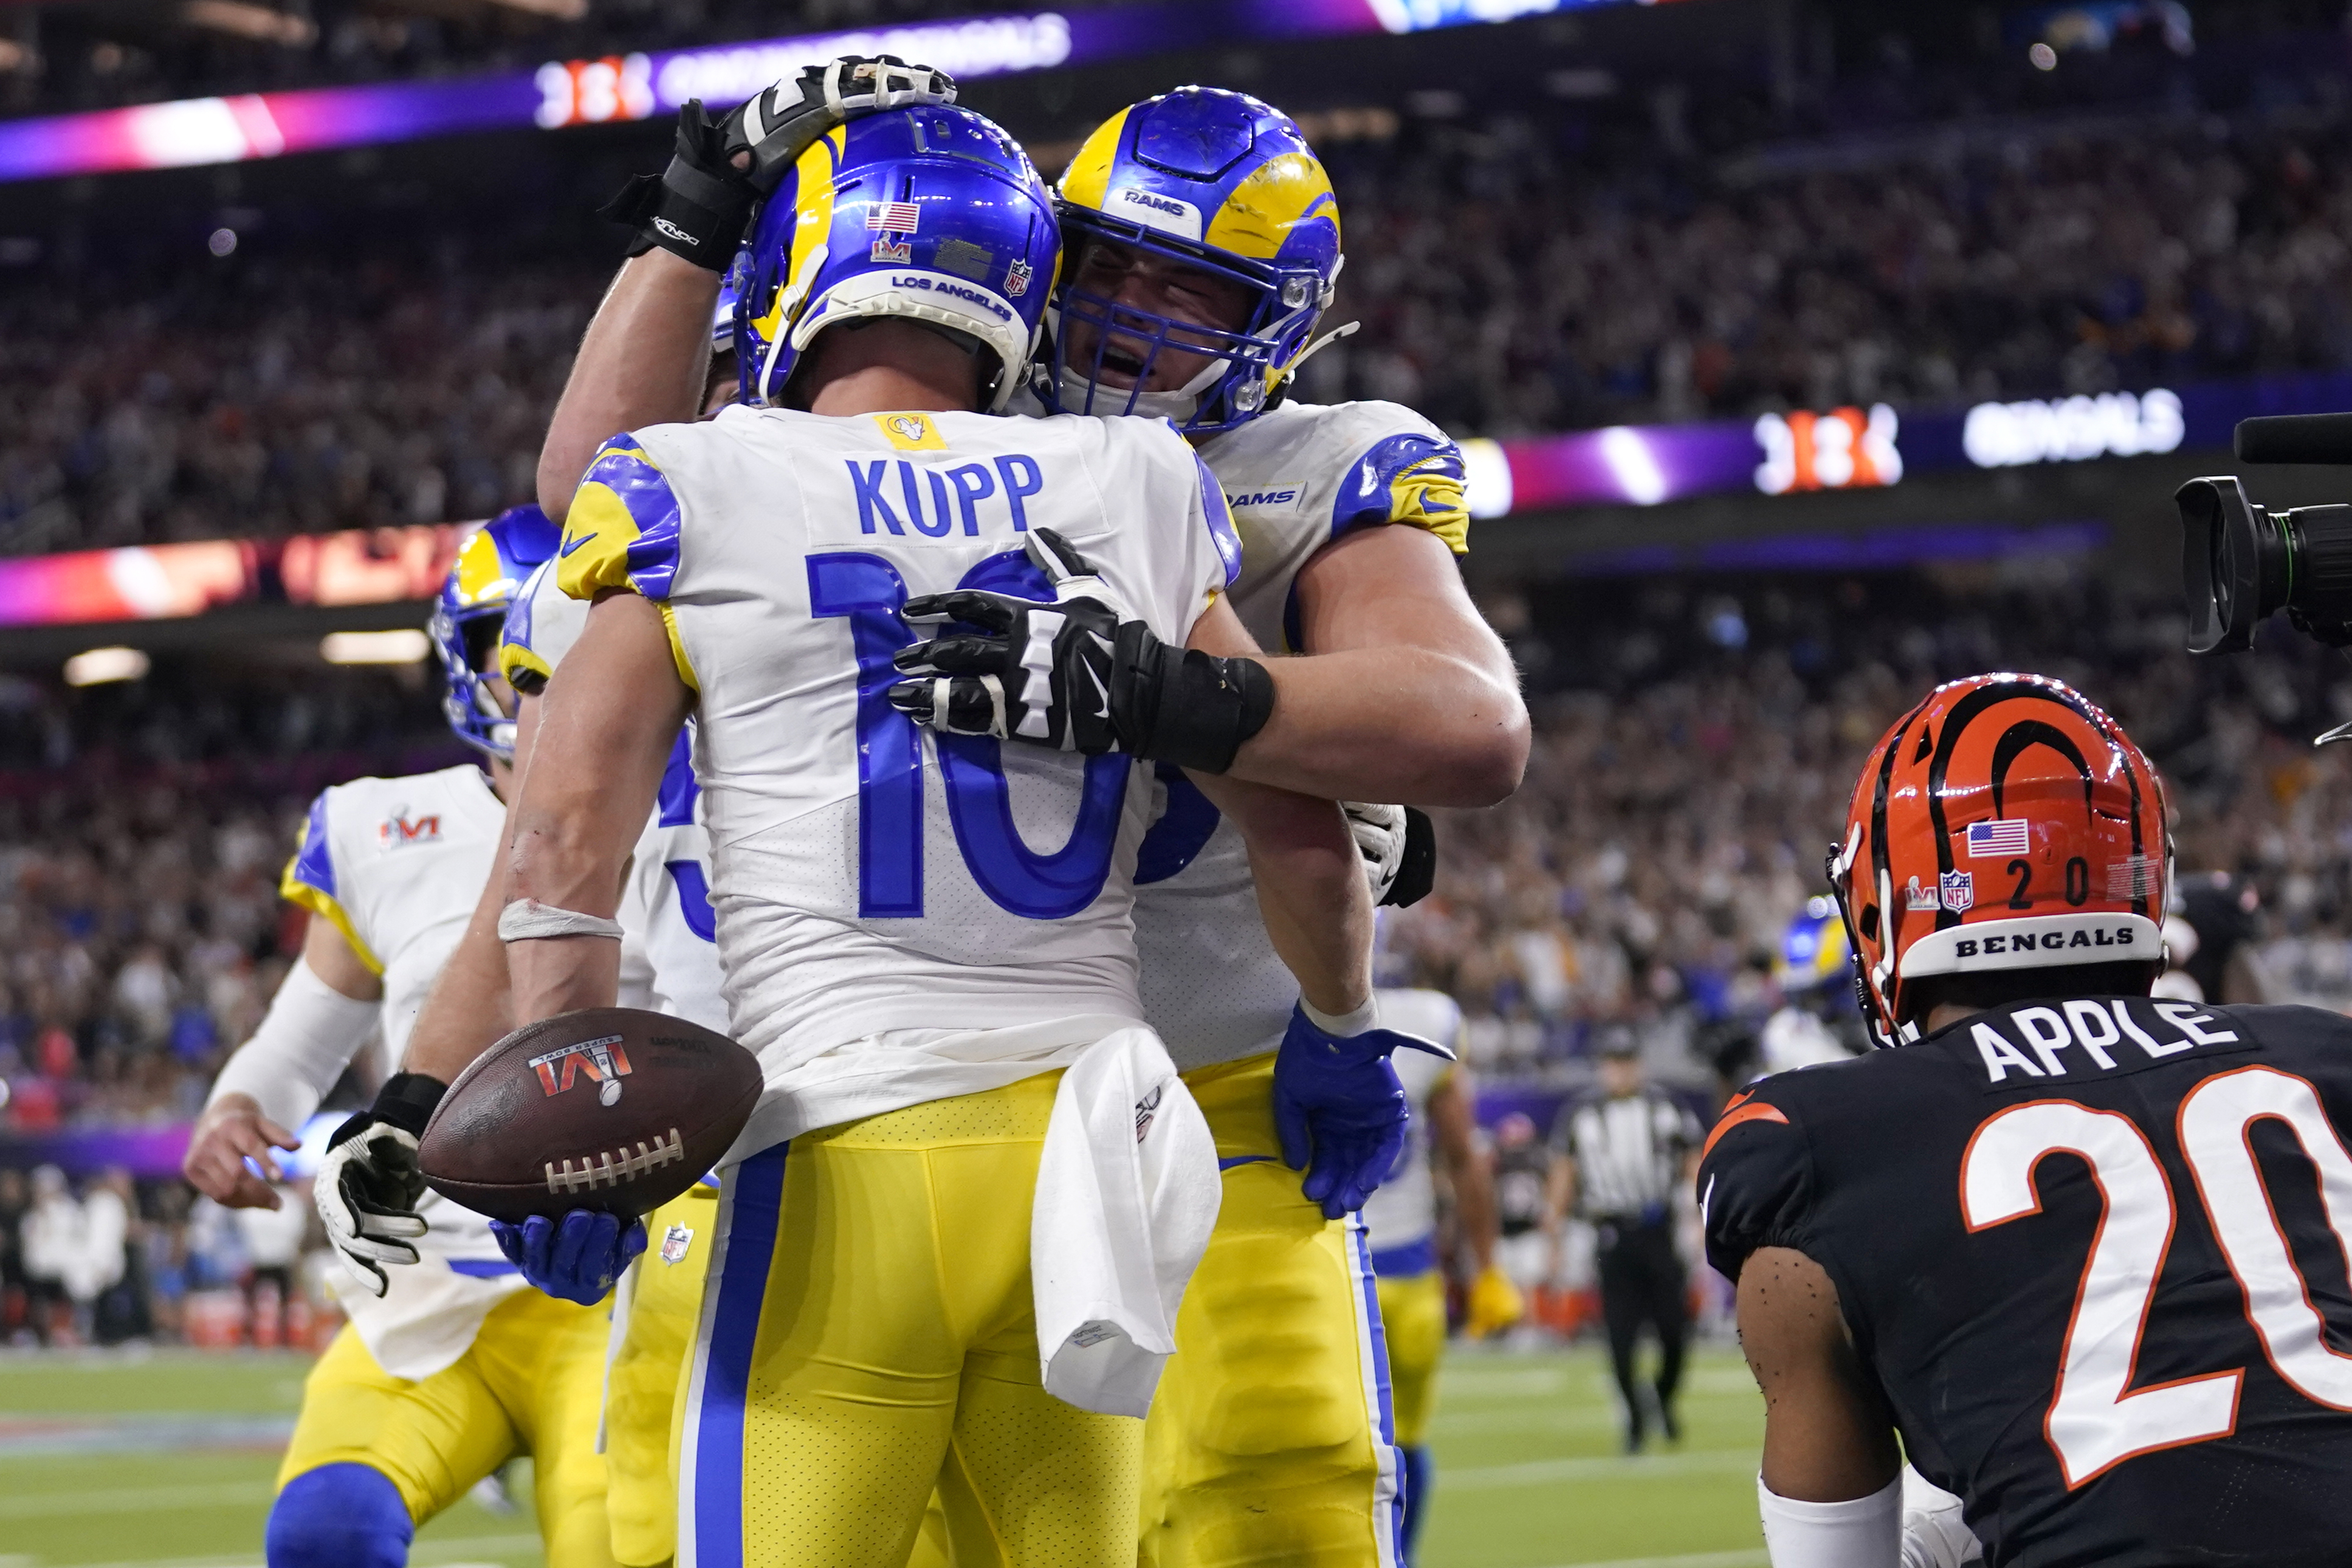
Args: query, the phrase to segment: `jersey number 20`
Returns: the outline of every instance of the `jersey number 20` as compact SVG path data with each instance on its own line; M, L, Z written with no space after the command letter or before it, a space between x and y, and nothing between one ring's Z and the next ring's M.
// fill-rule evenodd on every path
M1963 1217L1973 1232L2040 1213L2033 1173L2044 1155L2071 1152L2088 1163L2105 1209L2082 1276L2044 1434L2072 1489L2136 1455L2228 1436L2234 1428L2242 1370L2223 1371L2133 1390L2134 1365L2177 1216L2172 1188L2147 1136L2128 1117L2065 1100L2040 1100L2000 1110L1978 1128L1962 1160ZM2316 1168L2325 1213L2339 1244L2352 1256L2352 1161L2307 1079L2258 1065L2209 1077L2185 1097L2179 1114L2179 1140L2215 1237L2244 1295L2246 1314L2278 1376L2306 1396L2331 1408L2352 1411L2352 1358L2332 1348L2276 1217L2249 1141L2253 1122L2270 1118L2284 1125Z
M857 664L856 739L858 752L860 918L920 918L923 912L923 752L917 724L890 705L887 692L900 677L891 656L916 639L899 616L908 591L892 562L865 552L812 555L806 562L812 614L819 618L847 617ZM1024 918L1053 921L1076 914L1096 900L1107 879L1132 761L1122 752L1087 758L1076 820L1063 847L1048 855L1029 850L1013 821L1008 784L994 739L940 735L936 741L953 835L975 884L998 906ZM1052 588L1022 552L992 555L967 572L958 585L1050 600Z

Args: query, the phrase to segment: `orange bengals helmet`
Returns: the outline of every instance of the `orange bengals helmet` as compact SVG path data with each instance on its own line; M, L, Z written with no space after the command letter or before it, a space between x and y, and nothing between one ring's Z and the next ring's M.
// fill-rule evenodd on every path
M1870 754L1851 801L1845 838L1830 858L1827 874L1848 928L1864 1013L1882 1046L1919 1037L1911 983L1929 975L2162 959L2161 925L2171 873L2162 788L2146 757L2103 710L2055 679L1990 673L1943 685L1894 726Z

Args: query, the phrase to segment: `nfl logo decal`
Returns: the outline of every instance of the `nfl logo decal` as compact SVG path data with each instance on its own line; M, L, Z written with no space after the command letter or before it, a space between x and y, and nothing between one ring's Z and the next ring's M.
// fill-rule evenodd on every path
M1004 292L1010 297L1024 296L1033 276L1033 269L1024 262L1015 259L1009 266L1006 277Z
M1941 873L1939 879L1939 891L1943 908L1953 912L1965 911L1973 906L1973 878L1971 872L1956 870Z
M686 1258L690 1247L693 1231L686 1226L673 1223L667 1228L659 1250L659 1257L666 1265L676 1265Z

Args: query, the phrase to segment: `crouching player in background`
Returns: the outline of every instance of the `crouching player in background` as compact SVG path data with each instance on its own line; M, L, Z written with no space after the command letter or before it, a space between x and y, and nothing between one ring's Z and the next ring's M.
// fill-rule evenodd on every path
M2300 1568L2343 1562L2345 1504L2352 1487L2352 1311L2343 1273L2352 1232L2352 1020L2315 1009L2154 1000L2170 868L2164 793L2144 755L2102 710L2054 679L1990 674L1940 687L1887 733L1867 761L1828 875L1845 918L1876 1052L1771 1078L1730 1102L1706 1142L1698 1179L1710 1259L1736 1280L1742 1345L1768 1403L1759 1494L1768 1547L1778 1568L1883 1568L1891 1563L2095 1563L2129 1567L2231 1562ZM1922 1509L1905 1518L1904 1456L1927 1480L1958 1495L1965 1522Z
M431 1194L402 1190L340 1196L332 1181L320 1184L322 1219L346 1268L334 1286L350 1319L310 1375L266 1532L269 1568L399 1568L415 1529L520 1453L535 1458L538 1520L552 1568L591 1568L609 1563L604 1462L596 1447L606 1331L604 1314L528 1289L480 1217ZM191 1183L223 1205L276 1206L279 1200L246 1161L275 1178L274 1158L379 1027L387 1065L399 1065L427 989L465 928L494 862L514 779L512 697L494 673L500 630L523 576L554 552L556 531L534 508L521 508L486 524L465 543L437 602L433 628L448 684L445 706L455 732L483 753L483 762L398 779L362 779L328 789L315 802L281 891L312 911L304 947L257 1032L226 1065L192 1140L184 1168ZM394 1225L354 1213L352 1205L398 1207L414 1216Z

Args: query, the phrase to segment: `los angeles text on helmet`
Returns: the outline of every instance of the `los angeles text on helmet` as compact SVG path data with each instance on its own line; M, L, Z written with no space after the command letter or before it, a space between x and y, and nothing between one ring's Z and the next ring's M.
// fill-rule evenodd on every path
M996 296L987 291L924 274L892 275L890 285L894 288L943 294L983 309L1003 321L1012 321L1015 315Z

